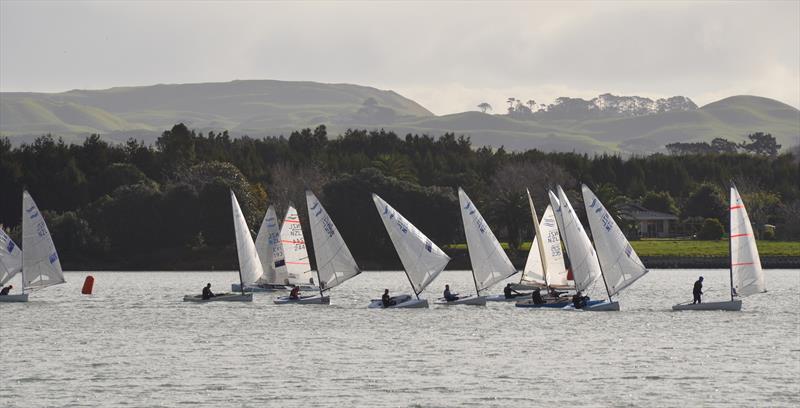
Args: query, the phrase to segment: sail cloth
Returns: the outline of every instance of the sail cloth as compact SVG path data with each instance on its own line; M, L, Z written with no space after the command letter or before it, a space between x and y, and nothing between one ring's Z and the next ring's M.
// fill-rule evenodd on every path
M564 287L570 285L567 275L562 249L561 240L557 225L556 217L550 205L548 205L540 222L535 222L536 236L533 240L523 272L521 283L536 285ZM529 203L531 207L532 215L536 212L529 194ZM543 256L546 262L541 262ZM538 239L543 236L543 240Z
M563 219L560 202L557 196L552 190L548 190L548 195L551 207L552 207L557 226L557 230L561 233L560 234L561 239L564 239L563 234L564 230ZM564 247L567 253L567 256L569 256L569 248L567 248L565 243Z
M335 225L313 192L306 190L306 199L317 271L319 278L319 286L321 290L330 289L359 274L361 271Z
M288 276L283 248L280 242L280 231L277 216L274 207L270 206L264 216L255 243L256 248L263 271L263 275L256 276L253 281L244 281L245 284L267 283L268 284L286 284Z
M589 223L603 274L608 289L609 297L621 291L646 274L648 271L632 247L627 239L610 214L593 192L586 185L582 185L582 193Z
M34 201L27 191L23 191L22 231L23 231L22 243L24 251L22 255L23 279L23 286L27 289L38 289L65 282L61 264L51 236L44 220Z
M310 263L303 234L302 228L297 210L291 205L289 205L280 231L280 239L284 254L288 279L290 284L308 284L313 282L313 275L310 267Z
M586 291L601 275L601 270L596 253L574 210L561 187L557 185L558 200L561 207L561 215L563 218L563 225L564 237L571 263L571 268L573 273L576 289L580 291Z
M242 284L246 284L254 282L263 274L262 264L258 254L249 229L234 192L231 190L230 194L232 207L233 219L237 249L240 273Z
M22 252L20 249L8 235L0 227L0 286L4 285L22 270Z
M476 207L463 190L459 188L459 200L468 249L477 291L479 296L481 291L486 289L516 273L516 269L511 262L493 233Z
M732 286L735 294L742 297L766 291L763 272L751 224L742 199L736 187L732 186L730 190L730 241Z
M394 246L399 256L416 295L423 291L428 284L435 279L444 268L450 259L445 253L412 224L406 220L403 216L377 195L373 193L373 200Z

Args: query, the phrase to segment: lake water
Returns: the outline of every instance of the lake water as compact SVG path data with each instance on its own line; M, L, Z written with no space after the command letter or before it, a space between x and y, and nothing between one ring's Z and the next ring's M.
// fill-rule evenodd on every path
M691 299L691 286L700 273L705 277L707 300L727 297L728 270L655 270L620 295L621 312L574 312L515 308L512 303L405 310L367 310L366 305L387 287L394 293L410 291L402 272L366 272L332 291L330 306L273 306L271 293L256 293L253 303L182 303L183 294L198 293L207 281L217 291L228 290L238 276L235 272L93 272L95 295L79 295L85 273L67 272L68 283L33 293L28 304L0 304L0 406L19 407L145 406L418 407L605 406L797 406L800 400L800 270L770 270L765 274L769 292L745 298L742 312L671 312L671 304ZM471 275L466 272L444 272L423 296L433 300L448 282L460 293L470 293Z

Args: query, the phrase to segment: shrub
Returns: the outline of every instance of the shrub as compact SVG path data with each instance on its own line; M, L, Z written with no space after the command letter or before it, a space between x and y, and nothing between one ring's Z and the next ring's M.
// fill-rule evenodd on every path
M697 239L702 240L719 240L723 236L724 230L723 226L718 219L714 218L706 218L700 230L697 235Z

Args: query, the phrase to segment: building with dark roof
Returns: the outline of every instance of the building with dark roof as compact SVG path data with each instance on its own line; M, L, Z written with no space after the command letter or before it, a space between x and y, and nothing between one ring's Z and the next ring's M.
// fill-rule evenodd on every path
M674 237L678 232L678 217L672 214L650 210L636 203L629 203L620 208L621 215L625 218L636 223L638 226L637 230L640 237L654 238L659 237Z

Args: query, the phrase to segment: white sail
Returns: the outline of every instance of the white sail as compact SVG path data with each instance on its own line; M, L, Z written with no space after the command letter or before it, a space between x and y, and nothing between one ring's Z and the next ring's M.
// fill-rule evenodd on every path
M314 247L316 266L318 272L320 289L325 290L336 286L357 275L361 272L348 248L335 225L315 195L310 191L306 191L306 197L312 240Z
M394 246L399 256L414 290L417 295L424 290L427 285L442 271L450 259L445 253L412 224L406 220L403 216L377 195L373 193L373 200Z
M536 228L537 234L532 243L523 274L522 283L563 287L571 285L567 277L567 271L565 266L560 234L558 230L556 218L552 206L548 205L541 220ZM544 254L545 262L541 262L541 254ZM543 241L539 241L539 236L545 237Z
M557 196L552 190L548 190L548 195L550 203L554 213L554 217L557 225L557 229L562 235L564 230L563 220L563 216L561 208L561 203ZM569 254L569 249L565 247L568 256ZM563 239L563 234L560 238Z
M463 224L467 241L468 250L476 283L476 288L479 296L481 291L486 289L516 273L516 269L511 262L493 233L476 207L463 190L459 188L459 199Z
M739 193L735 186L732 186L730 192L730 242L732 286L735 294L742 297L766 291L763 272L751 224L743 202Z
M280 234L281 245L284 253L288 278L290 284L308 284L312 282L313 276L310 265L310 260L307 251L300 220L296 209L290 205L287 210L281 229Z
M22 252L20 249L8 235L0 227L0 286L2 286L14 277L14 276L22 270Z
M248 226L235 195L231 189L231 198L233 218L240 272L242 284L246 284L254 282L263 275L263 268Z
M561 214L563 222L563 226L564 238L571 264L576 289L580 291L586 291L601 275L601 271L597 256L591 243L574 210L561 187L557 185L558 200L561 206Z
M24 251L22 255L23 281L23 287L29 289L38 289L65 282L63 272L57 252L46 224L39 210L34 201L27 191L23 191L23 200L22 229L23 234L22 243Z
M264 275L257 276L253 281L244 281L245 284L265 283L270 284L285 284L288 278L288 274L286 270L283 248L280 242L280 231L276 214L274 207L270 206L264 216L255 243Z
M582 193L589 223L603 274L610 296L621 291L646 274L648 271L613 218L593 192L586 185L582 185Z

